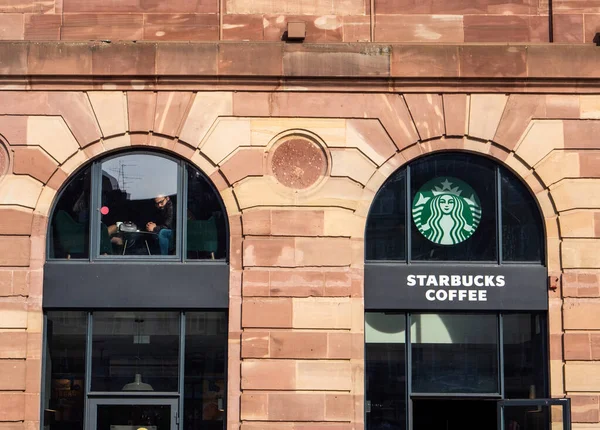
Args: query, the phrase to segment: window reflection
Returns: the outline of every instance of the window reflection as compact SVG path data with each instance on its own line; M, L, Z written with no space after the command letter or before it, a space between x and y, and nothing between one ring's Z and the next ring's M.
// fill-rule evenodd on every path
M225 257L226 247L225 239L226 235L224 214L218 197L213 188L199 171L188 166L187 173L188 194L187 199L187 227L186 254L188 259L220 259Z
M71 180L62 193L54 209L49 236L49 258L58 258L77 259L89 257L89 233L90 211L90 193L91 181L90 168L88 167L79 173Z
M184 393L184 430L220 430L224 429L225 413L226 383L225 373L226 369L227 341L227 314L223 312L187 312L186 318Z
M545 322L541 315L523 314L505 314L503 318L504 336L504 358L505 398L542 398L546 396L545 373L546 375L545 362Z
M367 430L392 429L405 430L406 424L406 384L405 357L405 314L366 313L365 318L365 375L367 408L366 409L366 426Z
M176 162L162 157L146 154L130 154L102 161L101 200L100 255L175 255L176 235L176 206L178 182L178 166Z
M413 392L424 393L498 393L497 335L498 327L496 315L427 314L414 314L411 319L412 377Z
M85 355L87 324L87 314L83 312L62 312L56 311L47 313L46 361L43 407L43 424L45 429L55 430L83 429L85 392Z
M404 260L406 256L405 248L406 234L406 170L399 170L386 184L377 195L370 210L366 233L366 260Z
M523 184L505 169L501 169L502 175L501 187L502 203L502 237L503 261L542 262L543 234L539 211L534 200Z
M93 334L91 391L123 391L178 391L179 323L179 314L174 312L99 312L93 314Z

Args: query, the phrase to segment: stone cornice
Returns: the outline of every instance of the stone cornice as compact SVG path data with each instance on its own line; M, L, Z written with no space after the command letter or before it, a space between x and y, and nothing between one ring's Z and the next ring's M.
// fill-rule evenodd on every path
M293 44L278 42L213 42L209 43L165 42L0 42L0 89L27 89L64 88L82 89L97 88L150 89L154 88L213 89L361 91L453 91L580 92L597 92L600 88L600 48L593 45L529 44L378 44L374 43L334 44Z

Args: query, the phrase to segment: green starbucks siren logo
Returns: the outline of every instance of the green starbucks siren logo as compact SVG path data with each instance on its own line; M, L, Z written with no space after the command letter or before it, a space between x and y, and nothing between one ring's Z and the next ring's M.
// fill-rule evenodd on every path
M458 179L450 177L440 177L432 180L423 185L417 193L413 201L412 210L413 219L418 229L428 240L441 245L454 245L464 241L473 235L479 224L482 216L481 204L474 190L466 183Z

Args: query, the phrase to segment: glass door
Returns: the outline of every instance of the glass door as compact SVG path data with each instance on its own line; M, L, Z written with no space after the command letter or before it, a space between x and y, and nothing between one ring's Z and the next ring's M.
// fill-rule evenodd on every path
M178 399L121 398L112 399L91 399L87 426L87 430L178 430Z
M571 418L570 399L529 399L519 400L515 399L513 400L502 400L498 402L498 430L571 430Z

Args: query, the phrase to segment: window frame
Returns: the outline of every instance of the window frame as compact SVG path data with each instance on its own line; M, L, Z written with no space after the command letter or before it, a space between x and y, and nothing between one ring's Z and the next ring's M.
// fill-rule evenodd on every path
M61 187L51 207L48 225L48 229L53 228L53 222L57 206L72 180L86 169L90 169L89 205L90 209L88 232L88 257L71 259L51 257L51 248L55 244L49 239L52 235L47 235L45 251L46 251L46 262L66 262L70 264L101 262L119 264L137 262L201 264L229 263L230 242L229 244L230 230L229 221L223 200L214 184L203 171L186 160L178 158L160 151L133 149L125 151L120 151L107 156L95 159L76 170ZM174 255L152 255L148 256L132 255L116 255L106 256L100 255L100 231L97 227L102 219L99 210L101 205L102 183L102 162L132 154L160 157L176 163L177 167L176 239ZM188 177L189 168L199 172L217 198L219 206L223 215L224 231L224 257L213 260L187 258L187 224L184 220L184 213L186 213L188 196Z

